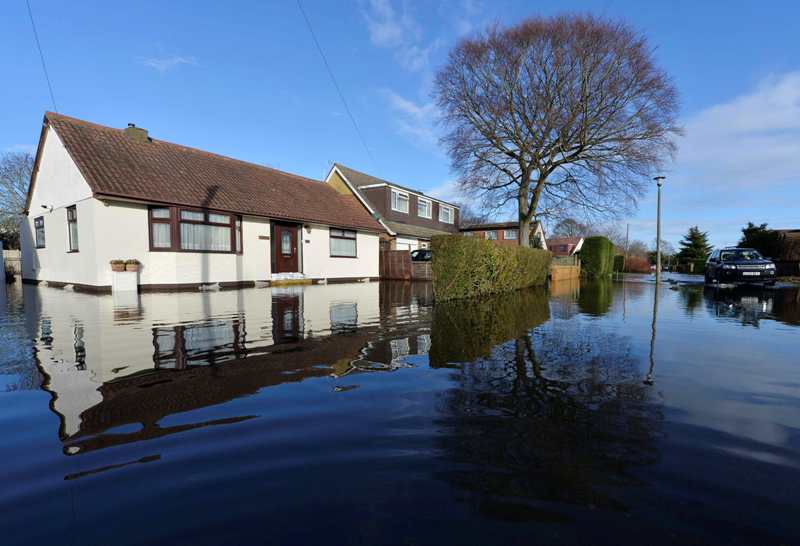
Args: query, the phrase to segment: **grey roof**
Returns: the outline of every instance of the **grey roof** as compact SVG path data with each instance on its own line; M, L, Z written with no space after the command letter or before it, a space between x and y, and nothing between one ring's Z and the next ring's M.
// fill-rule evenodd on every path
M418 238L429 239L433 236L438 235L452 235L455 233L424 227L411 225L392 221L384 220L384 222L390 230L399 235L408 236L412 236Z
M519 221L506 221L508 222L481 223L468 224L460 226L460 231L477 231L503 229L518 229L519 225ZM536 221L531 223L531 229L535 231L540 222Z
M350 168L338 163L334 163L334 166L338 168L351 183L357 188L375 184L386 184L418 194L456 208L460 208L459 206L448 202L438 198L427 196L424 192L364 173Z

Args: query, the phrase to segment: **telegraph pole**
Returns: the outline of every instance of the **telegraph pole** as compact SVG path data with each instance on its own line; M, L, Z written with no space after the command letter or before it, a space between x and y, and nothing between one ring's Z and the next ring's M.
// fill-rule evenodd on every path
M665 179L665 176L657 176L653 178L657 185L657 227L656 250L656 286L660 285L661 279L661 188Z

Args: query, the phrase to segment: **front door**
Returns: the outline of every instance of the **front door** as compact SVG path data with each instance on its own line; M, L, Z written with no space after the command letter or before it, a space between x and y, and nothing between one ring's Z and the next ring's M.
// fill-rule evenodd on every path
M298 258L297 229L297 225L277 224L274 224L274 241L273 250L275 258L275 273L285 273L298 272Z

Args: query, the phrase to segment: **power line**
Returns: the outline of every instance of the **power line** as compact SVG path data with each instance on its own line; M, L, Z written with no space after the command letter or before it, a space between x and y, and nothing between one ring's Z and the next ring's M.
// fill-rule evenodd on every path
M349 107L340 87L330 66L318 40L308 17L302 5L301 0L296 1L318 51L323 61L327 71L342 102L347 114L350 119L359 138L370 159L374 162L374 158Z
M54 111L58 112L53 90L47 69L38 34L31 8L30 4L30 0L26 0L27 8L32 26L34 36L43 70L46 80Z

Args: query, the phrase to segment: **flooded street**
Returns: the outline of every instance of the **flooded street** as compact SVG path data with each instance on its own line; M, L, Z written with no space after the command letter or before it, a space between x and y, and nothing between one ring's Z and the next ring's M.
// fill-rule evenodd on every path
M0 462L0 514L4 544L318 544L485 544L660 543L781 544L800 543L800 289L717 289L665 283L659 290L646 278L632 278L625 282L569 284L475 301L435 304L431 284L371 283L172 294L145 294L125 300L42 287L12 285L0 300Z

